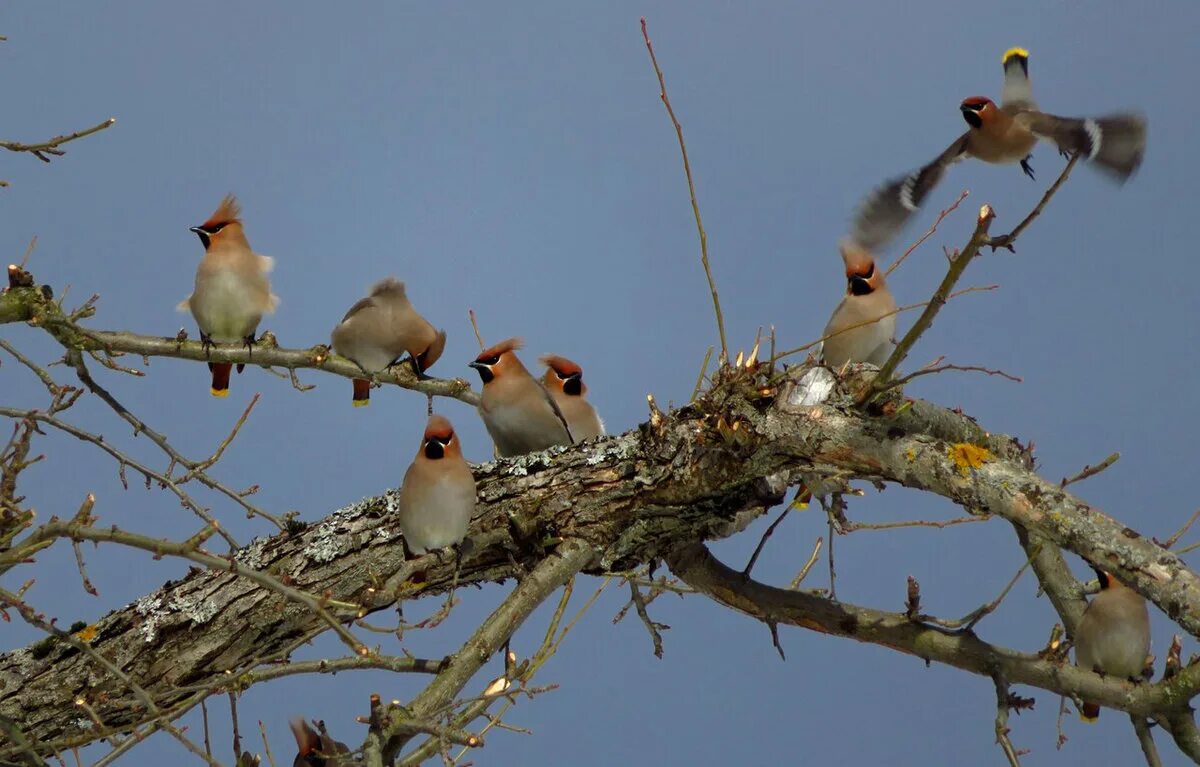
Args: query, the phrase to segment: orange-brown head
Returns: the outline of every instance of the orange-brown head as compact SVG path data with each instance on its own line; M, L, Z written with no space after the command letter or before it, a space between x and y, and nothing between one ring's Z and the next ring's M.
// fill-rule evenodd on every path
M423 373L439 360L443 353L446 341L446 332L442 330L437 331L433 340L426 349L420 352L414 357L419 370Z
M555 355L545 355L539 358L539 362L547 366L547 370L542 379L543 384L549 391L560 391L569 396L581 396L587 393L587 388L582 379L583 372L580 366L567 358Z
M485 387L497 377L515 369L524 369L514 352L522 347L523 343L520 338L515 337L504 340L481 352L469 366L477 370Z
M864 296L872 293L884 286L884 278L883 271L877 268L873 255L865 248L850 240L843 240L839 245L844 264L847 281L847 295Z
M233 194L227 194L210 217L202 224L189 229L198 235L206 250L212 249L213 245L223 242L240 240L245 243L245 235L240 217L241 213L240 205Z
M973 96L963 100L960 106L960 110L967 123L974 129L979 129L989 120L994 119L997 108L992 100L979 96Z
M461 449L458 439L450 422L447 418L439 414L432 414L429 419L423 437L421 453L428 460L440 460L447 457L461 457Z

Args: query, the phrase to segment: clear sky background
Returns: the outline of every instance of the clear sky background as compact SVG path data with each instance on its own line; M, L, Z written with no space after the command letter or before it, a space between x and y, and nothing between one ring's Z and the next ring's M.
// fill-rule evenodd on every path
M674 105L684 126L732 347L749 348L758 327L774 323L784 348L816 339L845 286L836 246L859 199L878 183L930 159L965 128L956 106L966 95L999 95L1002 51L1017 43L1030 49L1035 92L1045 110L1080 116L1136 107L1149 117L1149 147L1141 173L1122 189L1082 166L1017 246L973 263L963 284L1003 286L951 302L907 365L935 359L1003 368L1025 383L964 373L922 378L909 393L967 411L987 428L1035 441L1042 474L1053 481L1121 450L1116 467L1076 488L1083 497L1144 534L1165 538L1194 511L1195 429L1198 421L1194 233L1199 5L1178 0L1135 9L1126 2L900 3L613 2L586 8L574 4L12 3L1 21L5 138L39 140L117 116L117 125L47 166L26 155L0 157L0 246L13 262L37 234L31 271L75 302L100 294L94 326L170 336L193 321L173 308L189 292L202 247L188 227L203 221L227 191L240 195L250 243L275 259L279 312L262 323L287 347L318 344L371 282L390 274L406 281L415 305L450 336L435 376L466 376L477 349L466 315L474 307L487 340L523 335L527 365L547 351L577 359L610 431L624 432L646 418L645 396L683 403L716 333L676 143L637 26L646 15ZM537 680L562 688L518 707L508 719L534 736L492 731L474 762L487 765L862 764L998 764L992 682L869 646L781 628L787 663L777 658L766 627L699 597L658 599L651 615L670 626L662 661L639 622L610 623L626 594L616 588L600 600ZM203 365L156 358L142 380L98 370L106 386L189 456L208 455L257 391L264 397L215 474L234 487L260 483L259 504L309 520L398 484L421 436L425 397L393 388L375 392L370 409L351 409L349 381L302 371L306 394L256 368L234 379L228 400L211 398ZM907 574L919 579L928 611L954 618L993 598L1024 561L1009 525L997 520L939 531L862 532L836 540L839 597L854 603L901 610ZM904 239L910 241L965 187L971 198L890 280L901 304L926 299L945 270L941 246L962 246L983 201L996 207L995 232L1008 231L1034 204L1064 163L1049 145L1035 150L1036 184L1011 167L958 164ZM70 514L94 490L101 523L180 538L196 524L165 492L121 489L114 466L93 449L54 438L51 459L24 474L22 488L42 516ZM325 718L339 738L357 743L369 693L407 700L426 678L349 672L333 678L292 679L254 688L242 700L243 733L264 719L278 761L291 759L288 715ZM68 545L5 577L7 588L36 575L30 599L64 624L99 617L186 571L186 566L111 547L87 552L99 600L82 593ZM1037 708L1011 720L1027 764L1135 764L1142 760L1126 717L1109 711L1091 728L1067 717L1068 745L1055 753L1056 697L1036 691ZM1043 645L1056 616L1029 575L978 631L985 639L1032 652ZM788 519L771 541L755 575L786 585L826 526L813 509ZM894 488L870 489L848 509L854 521L956 517L950 503ZM410 634L412 652L436 656L451 650L512 585L474 590L441 630ZM3 404L43 406L41 385L7 357L0 371ZM441 401L474 462L491 457L486 431L468 406ZM130 447L129 429L96 400L71 410L74 421ZM200 495L242 540L269 531L217 496ZM39 331L6 325L0 333L45 363L61 353ZM714 551L739 568L765 527L765 521ZM174 764L180 747L156 736L131 761ZM517 637L516 650L531 653L549 615L542 610ZM1154 653L1164 658L1172 626L1154 610ZM36 639L23 625L0 623L4 648ZM345 648L323 641L300 655L329 658ZM214 714L224 760L227 716ZM1160 732L1166 763L1182 761ZM823 565L806 585L828 585Z

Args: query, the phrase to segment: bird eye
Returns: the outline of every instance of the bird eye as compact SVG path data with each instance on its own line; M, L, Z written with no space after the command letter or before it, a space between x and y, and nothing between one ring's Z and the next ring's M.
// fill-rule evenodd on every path
M480 363L489 366L499 363L499 354L485 359L476 360Z

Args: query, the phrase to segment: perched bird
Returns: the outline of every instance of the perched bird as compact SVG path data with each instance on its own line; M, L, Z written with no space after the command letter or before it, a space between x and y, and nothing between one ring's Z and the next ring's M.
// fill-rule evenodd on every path
M1040 138L1056 144L1061 152L1068 155L1076 153L1118 182L1126 181L1142 163L1146 142L1146 124L1143 117L1129 113L1090 118L1065 118L1038 111L1028 74L1028 51L1013 47L1003 55L1004 82L999 106L986 97L976 96L962 100L959 109L969 129L932 161L909 175L890 181L868 196L857 212L851 228L851 237L867 249L879 251L899 232L912 214L917 211L940 180L948 166L968 156L998 164L1019 164L1030 179L1035 175L1028 161L1032 150Z
M555 445L571 445L574 440L562 412L546 390L528 371L514 353L522 344L519 338L510 338L484 350L469 366L478 370L483 386L479 413L501 456L508 457L546 449Z
M840 245L847 282L846 293L834 311L823 333L824 339L821 349L821 356L830 367L839 368L848 363L869 363L880 367L893 350L896 304L886 284L883 271L877 267L870 252L853 241L845 240Z
M423 437L422 445L404 477L398 501L400 527L409 548L416 555L458 544L464 539L476 504L476 486L471 470L463 456L458 438L449 420L435 413L429 419Z
M593 406L585 398L587 387L582 378L582 370L579 365L568 359L554 355L543 355L538 361L548 367L541 380L544 387L550 394L566 421L571 434L576 442L605 435L604 425Z
M274 259L254 253L247 240L240 217L240 207L235 197L231 194L226 196L208 220L190 230L198 235L205 248L205 254L197 270L193 293L176 307L181 311L190 310L196 321L206 348L215 342L253 344L258 325L264 313L273 313L279 299L271 293L267 275L272 269ZM232 363L210 362L209 367L212 375L211 394L224 398L228 393ZM241 374L245 364L239 363L236 367Z
M1144 598L1102 570L1096 569L1101 589L1088 605L1078 625L1074 639L1076 666L1110 676L1140 681L1150 647L1150 633L1148 609ZM1095 721L1101 711L1098 703L1085 702L1080 713L1084 721Z
M406 352L410 355L416 374L420 376L439 359L444 349L446 338L445 332L437 329L415 310L407 297L404 283L390 277L373 285L368 296L355 303L331 333L332 348L339 354L353 361L368 374L376 373L390 366ZM355 378L353 382L353 406L369 405L371 381L367 378Z
M294 717L288 722L298 745L298 753L293 761L293 767L342 767L351 763L347 760L339 758L339 754L349 754L350 750L345 744L332 739L325 730L324 722L317 722L320 733L301 717Z

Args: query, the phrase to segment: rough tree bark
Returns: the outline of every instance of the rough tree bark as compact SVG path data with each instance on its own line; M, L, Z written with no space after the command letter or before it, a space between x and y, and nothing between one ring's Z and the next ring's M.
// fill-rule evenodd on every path
M667 415L652 409L650 420L628 434L476 467L481 508L471 530L474 548L462 561L459 583L519 581L567 545L572 566L556 572L623 573L652 561L665 561L680 578L717 601L770 624L787 624L882 645L973 673L1089 699L1169 724L1182 749L1195 732L1187 702L1200 690L1200 666L1187 666L1163 683L1137 686L1079 670L1055 654L1028 654L990 644L970 631L950 631L925 618L835 602L814 592L784 591L756 583L714 561L702 544L734 534L783 498L788 487L815 473L912 487L944 496L973 514L988 514L1011 522L1034 557L1035 570L1071 628L1081 596L1058 547L1108 568L1155 603L1194 636L1200 636L1200 581L1174 554L1036 474L1030 453L1014 438L987 432L968 417L890 390L868 406L857 402L875 374L871 368L851 369L823 400L809 405L813 376L834 377L822 368L804 364L773 376L765 363L725 368L701 399ZM161 710L187 705L216 690L252 683L263 663L284 658L299 642L328 627L313 610L241 575L250 570L264 572L308 593L328 596L327 612L341 622L450 588L455 565L432 556L406 561L394 525L394 494L338 508L316 524L255 541L235 554L229 571L198 570L99 620L92 645L153 696ZM73 648L59 643L37 654L28 647L0 656L0 717L16 723L40 755L96 740L103 731L85 727L70 702L86 691L98 716L113 729L127 731L147 716L144 707L126 685ZM75 333L42 291L28 287L0 298L5 318L34 320L70 348L142 352L153 339L107 334L114 342L96 346L97 333ZM286 350L255 351L252 363L323 367L328 363ZM59 521L42 534L85 540L110 540L115 532ZM19 757L18 745L0 738L0 762ZM452 393L452 382L412 383ZM384 747L393 751L404 740L397 729ZM233 362L239 353L221 350Z

